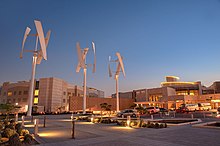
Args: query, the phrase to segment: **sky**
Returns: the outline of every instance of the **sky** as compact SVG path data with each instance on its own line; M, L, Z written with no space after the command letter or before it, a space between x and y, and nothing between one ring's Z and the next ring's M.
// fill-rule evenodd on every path
M0 84L6 81L15 82L30 79L31 75L32 53L24 53L23 59L19 59L24 32L27 26L32 29L31 33L35 33L34 20L41 20L45 34L49 29L52 31L50 41L47 49L48 59L36 67L36 78L49 77L55 77L63 79L70 83L78 85L82 85L83 81L83 72L76 73L77 59L76 43L79 42L82 48L89 47L90 50L87 56L87 63L93 63L93 56L90 42L94 41L96 45L97 59L97 68L96 73L92 74L92 68L88 68L87 79L87 86L93 87L105 91L105 96L108 96L115 92L115 82L114 78L109 78L108 73L108 56L112 56L112 59L116 59L115 53L119 51L123 58L126 74L126 78L120 73L119 82L119 90L122 92L145 88L160 87L160 83L165 80L165 76L172 75L179 76L181 81L201 81L203 85L210 86L212 82L220 80L220 1L218 0L61 0L32 0L1 0L0 5ZM34 38L29 36L25 49L34 49ZM112 65L112 71L116 70L116 66Z

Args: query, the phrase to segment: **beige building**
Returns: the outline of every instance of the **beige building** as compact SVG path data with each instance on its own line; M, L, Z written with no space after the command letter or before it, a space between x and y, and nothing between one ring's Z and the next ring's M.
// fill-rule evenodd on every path
M201 82L187 82L179 81L179 77L173 76L166 76L166 81L161 83L161 87L148 89L142 89L134 90L130 92L124 92L123 95L132 95L132 99L134 99L136 105L137 104L141 105L145 107L151 106L155 106L162 107L170 109L178 108L181 104L194 103L210 103L212 107L212 108L216 108L220 106L220 82L214 82L210 87L206 87L201 85ZM128 99L131 96L127 96ZM120 98L120 93L119 96Z
M37 108L39 112L58 112L69 111L70 101L70 97L74 96L83 97L83 88L79 86L71 84L63 80L58 78L51 77L49 78L41 78L37 81L35 81L34 99L33 104ZM28 98L29 82L25 81L20 81L16 83L12 83L6 82L0 87L0 102L3 103L8 103L18 105L22 107L21 111L23 112L27 111L28 102ZM87 90L87 95L89 98L91 94L92 96L93 97L100 97L104 96L104 92L103 91L92 88L87 87L88 91Z

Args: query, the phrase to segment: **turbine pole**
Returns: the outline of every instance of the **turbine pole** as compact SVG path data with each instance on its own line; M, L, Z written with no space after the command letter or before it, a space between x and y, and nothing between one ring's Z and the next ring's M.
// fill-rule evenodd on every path
M119 75L115 75L116 85L116 100L117 102L116 107L116 111L119 112L119 95L118 91L119 91L118 83L118 79Z
M36 67L37 53L34 53L33 57L32 66L32 73L30 82L29 91L29 96L28 96L29 98L28 103L29 101L28 107L27 116L31 116L32 114L32 109L33 101L34 85L35 75Z
M83 72L84 70L84 76L83 89L83 114L86 114L86 78L87 72L87 68L84 68Z

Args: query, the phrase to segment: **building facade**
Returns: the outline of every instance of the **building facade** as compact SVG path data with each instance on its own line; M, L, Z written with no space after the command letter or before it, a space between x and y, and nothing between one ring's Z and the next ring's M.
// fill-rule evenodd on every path
M70 97L74 96L83 97L83 88L79 86L71 84L63 80L58 78L51 77L49 78L39 78L41 79L35 81L35 85L34 87L35 89L33 95L34 93L33 105L41 112L60 112L69 111L70 103ZM27 112L28 102L29 82L27 81L20 81L16 83L12 83L6 82L0 87L0 102L3 103L7 103L22 106L21 111L23 112ZM90 97L104 97L104 92L100 90L93 88L91 88L87 87L87 96Z

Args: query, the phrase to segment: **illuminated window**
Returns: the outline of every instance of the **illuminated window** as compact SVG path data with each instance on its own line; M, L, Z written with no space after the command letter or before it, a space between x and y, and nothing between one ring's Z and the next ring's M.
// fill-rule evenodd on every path
M12 92L10 90L8 93L8 96L12 96Z
M39 94L39 90L35 90L34 95L34 96L38 96Z
M38 104L38 98L34 98L34 104Z

